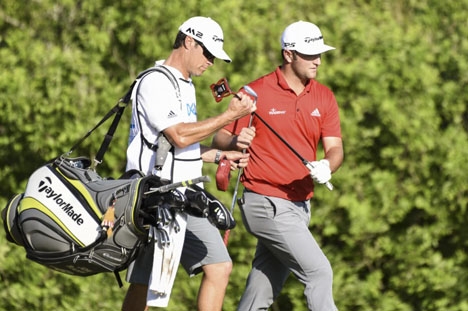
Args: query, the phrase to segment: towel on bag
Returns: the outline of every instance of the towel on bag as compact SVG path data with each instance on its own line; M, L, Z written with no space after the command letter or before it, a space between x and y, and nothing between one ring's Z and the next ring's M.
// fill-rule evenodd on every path
M150 278L147 295L147 305L153 307L167 307L169 302L170 296L179 264L184 242L187 223L187 215L182 213L176 213L175 220L162 227L167 234L153 227L151 229L155 237L154 241L153 266ZM168 242L166 240L168 236Z

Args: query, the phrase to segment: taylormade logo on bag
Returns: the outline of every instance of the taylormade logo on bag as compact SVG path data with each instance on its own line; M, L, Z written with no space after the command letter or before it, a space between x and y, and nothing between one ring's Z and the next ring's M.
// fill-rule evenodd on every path
M83 206L86 202L81 202L76 196L69 187L73 188L72 183L64 182L56 176L57 173L52 171L46 167L42 167L34 172L31 176L26 187L25 196L33 199L38 203L31 207L49 215L49 217L53 216L58 220L57 224L67 229L79 242L85 246L89 245L95 241L99 234L100 225L90 212L91 208ZM80 192L80 188L73 191Z
M46 181L42 180L39 185L38 193L45 192L47 198L51 198L53 202L59 206L65 213L67 215L74 221L79 225L82 225L84 221L81 217L81 214L75 213L72 205L63 200L61 193L56 193L51 186L47 185ZM50 185L51 181L48 176L44 179L47 180Z

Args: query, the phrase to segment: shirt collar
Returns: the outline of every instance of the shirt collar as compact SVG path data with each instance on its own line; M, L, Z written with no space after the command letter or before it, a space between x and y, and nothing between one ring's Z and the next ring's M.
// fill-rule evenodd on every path
M275 71L276 76L278 85L282 88L286 90L292 90L285 79L280 66L278 66ZM312 85L314 80L312 79L311 78L305 87L304 92L310 92Z

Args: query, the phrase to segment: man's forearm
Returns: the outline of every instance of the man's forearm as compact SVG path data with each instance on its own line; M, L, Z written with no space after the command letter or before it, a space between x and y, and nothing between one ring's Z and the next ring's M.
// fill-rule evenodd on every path
M213 117L194 123L180 123L174 126L167 128L164 132L172 144L180 148L183 148L195 143L202 141L207 138L215 132L230 122L230 119L225 117L224 115L218 115L220 116Z
M338 147L333 147L328 150L325 155L325 160L326 158L329 162L331 171L333 173L337 171L341 165L343 161L343 149Z
M216 133L213 139L211 147L223 150L238 150L237 145L237 136L233 135L225 129L222 129Z
M200 145L201 157L203 161L204 162L215 163L217 159L219 162L219 159L221 155L218 151L221 151L217 148L209 147L204 145Z

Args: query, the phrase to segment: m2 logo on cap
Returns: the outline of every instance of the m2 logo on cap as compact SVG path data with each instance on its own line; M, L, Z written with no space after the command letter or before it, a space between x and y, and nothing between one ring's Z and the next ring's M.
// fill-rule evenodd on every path
M287 48L293 48L297 45L296 44L295 42L290 43L286 42L284 42L284 47Z
M186 30L186 32L191 34L196 37L202 39L203 37L203 33L199 31L197 31L194 29L190 27Z

